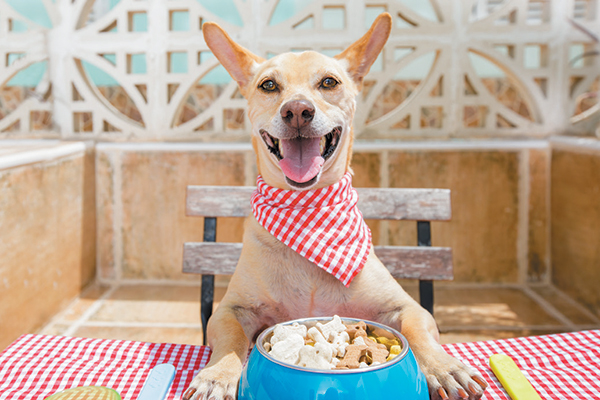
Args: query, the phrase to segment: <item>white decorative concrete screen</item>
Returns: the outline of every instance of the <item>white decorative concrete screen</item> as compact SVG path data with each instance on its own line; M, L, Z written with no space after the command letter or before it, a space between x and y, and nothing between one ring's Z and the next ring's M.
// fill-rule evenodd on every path
M246 103L225 71L219 66L202 39L201 28L204 21L217 21L240 43L265 58L284 51L316 50L332 56L362 35L379 13L389 11L396 21L390 41L366 80L364 91L357 100L356 133L360 139L421 139L425 138L545 136L563 133L594 135L600 119L598 92L600 88L600 20L597 0L254 0L0 0L0 138L56 137L77 139L153 141L157 140L248 141L249 125L245 115Z

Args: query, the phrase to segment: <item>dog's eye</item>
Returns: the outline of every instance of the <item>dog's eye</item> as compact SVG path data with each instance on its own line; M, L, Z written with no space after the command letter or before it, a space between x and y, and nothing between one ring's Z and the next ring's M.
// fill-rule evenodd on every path
M334 78L330 77L326 77L326 78L322 80L321 85L324 88L330 89L333 88L338 85L338 83Z
M260 88L264 90L269 92L274 91L277 89L277 84L272 80L265 80L260 86Z

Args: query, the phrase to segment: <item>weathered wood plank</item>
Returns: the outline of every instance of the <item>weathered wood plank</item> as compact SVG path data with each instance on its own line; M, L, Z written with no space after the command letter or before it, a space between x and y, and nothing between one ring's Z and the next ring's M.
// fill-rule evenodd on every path
M451 216L450 189L415 189L393 188L357 188L359 199L358 206L366 219L419 220L449 220ZM245 217L251 213L250 199L255 187L203 186L188 186L186 214L190 216L235 217Z
M395 278L430 280L453 280L453 272L452 253L451 248L441 247L423 247L379 246L375 246L375 253L377 256Z
M251 211L250 199L255 187L232 186L187 186L186 215L191 216L228 217L245 217L249 215Z
M242 243L196 242L198 243L185 243L183 255L183 272L188 273L226 275L233 275L242 250Z
M435 220L451 220L451 201L449 189L418 189L396 188L356 188L359 195L358 207L366 219L418 220L432 221Z
M449 280L453 278L451 248L424 247L375 246L375 253L395 278L437 280ZM199 243L188 243L184 244L183 267L183 273L214 274L232 275L234 271L241 253L242 243L217 243L201 242Z

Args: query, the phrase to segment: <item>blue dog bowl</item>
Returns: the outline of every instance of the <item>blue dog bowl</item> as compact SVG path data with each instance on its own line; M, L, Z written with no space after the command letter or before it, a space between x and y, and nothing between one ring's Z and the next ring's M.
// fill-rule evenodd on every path
M340 370L330 370L312 369L296 366L279 361L268 354L264 347L264 343L269 340L275 327L268 328L260 334L247 362L243 370L239 386L238 400L356 400L360 399L379 400L399 399L408 400L430 400L426 380L418 365L405 337L395 330L375 322L365 321L369 328L376 329L378 333L387 332L390 338L397 337L402 343L402 352L392 360L378 365L360 369ZM285 325L296 322L307 325L309 328L318 322L325 323L331 319L317 318L309 318L286 322ZM342 318L343 323L354 324L361 320Z

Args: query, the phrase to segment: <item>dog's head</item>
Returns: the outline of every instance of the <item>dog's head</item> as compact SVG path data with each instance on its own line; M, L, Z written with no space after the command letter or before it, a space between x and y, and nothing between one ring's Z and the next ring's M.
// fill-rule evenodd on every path
M355 98L362 86L363 80L388 38L392 22L390 14L384 13L379 16L365 35L340 54L332 58L313 51L281 54L268 60L262 59L236 43L216 23L204 23L203 32L207 45L237 83L243 96L248 100L248 115L252 125L252 142L257 155L259 171L266 183L274 187L285 189L304 190L327 186L339 181L349 168L353 141L352 123L356 105Z

